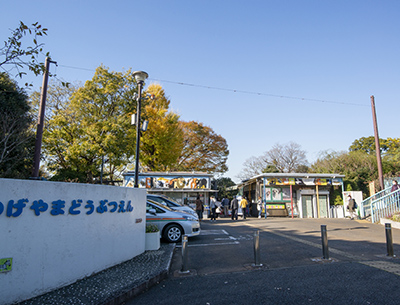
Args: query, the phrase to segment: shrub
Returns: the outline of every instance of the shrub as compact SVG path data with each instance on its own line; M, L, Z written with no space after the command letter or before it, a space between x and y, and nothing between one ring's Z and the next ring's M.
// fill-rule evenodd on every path
M400 212L395 212L397 213L394 213L390 219L394 221L400 222Z
M159 231L158 227L156 225L152 224L147 224L146 227L146 233L154 233Z

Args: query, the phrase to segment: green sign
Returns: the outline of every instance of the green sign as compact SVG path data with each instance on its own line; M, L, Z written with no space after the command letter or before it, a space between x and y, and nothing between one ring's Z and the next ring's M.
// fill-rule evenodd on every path
M12 269L12 258L2 258L4 259L0 259L0 273L5 272L11 271Z

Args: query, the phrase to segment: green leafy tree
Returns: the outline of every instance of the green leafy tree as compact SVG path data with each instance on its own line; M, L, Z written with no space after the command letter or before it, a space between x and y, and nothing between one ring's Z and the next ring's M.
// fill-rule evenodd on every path
M143 168L149 171L165 171L170 170L171 166L176 163L182 152L183 146L183 131L180 126L178 115L169 111L170 100L166 98L165 93L160 85L150 84L145 92L152 97L144 108L142 118L149 120L149 126L146 132L142 132L140 151L140 161Z
M279 170L273 165L267 165L263 170L262 172L265 173L279 173Z
M182 121L181 124L184 134L184 144L181 155L179 157L177 163L170 169L177 171L201 171L209 173L225 173L228 169L226 163L229 152L227 142L222 136L215 133L211 127L205 126L201 123L193 121L187 122Z
M322 153L319 159L311 165L311 172L318 173L336 173L345 175L344 182L346 188L350 187L354 190L361 190L365 194L369 194L368 186L368 182L377 179L377 166L376 157L363 151L339 152L325 151L327 152Z
M388 148L388 152L398 152L400 148L400 138L388 138L384 141L387 143L385 143Z
M97 68L94 77L83 86L75 91L72 95L68 105L58 110L52 117L44 134L44 151L48 157L48 168L56 172L54 179L59 180L76 180L82 182L92 183L99 179L102 160L105 160L103 176L113 181L130 161L131 157L134 153L135 133L130 124L130 114L135 111L136 104L133 97L134 92L137 91L137 85L130 71L125 73L111 72L106 68L102 66Z
M68 87L64 85L62 81L50 81L47 92L46 105L44 120L45 134L50 125L49 123L55 115L60 115L61 111L65 112L69 105L72 94L79 88L79 84L70 84ZM63 181L70 180L84 181L83 175L78 179L76 179L76 173L64 170L62 174L51 171L49 173L49 168L43 165L42 164L40 175L47 177L55 175L54 179ZM30 96L31 110L31 114L34 118L38 117L41 93L35 90ZM53 163L56 159L52 158L46 154L46 149L42 149L42 158L49 163ZM62 155L63 150L60 150L60 154ZM46 143L45 139L42 140ZM46 144L43 145L46 147Z
M33 162L33 155L35 138L32 130L33 122L32 117L29 112L30 108L27 95L23 90L19 88L15 82L11 80L7 73L1 72L0 75L0 177L7 178L27 178L31 175Z
M44 63L39 61L39 56L43 51L43 43L38 42L39 37L47 35L47 29L43 27L37 22L29 26L20 21L19 26L14 30L12 30L11 36L4 42L4 46L0 50L0 70L10 73L12 70L16 70L16 75L21 77L27 73L23 70L27 68L27 69L37 75L41 74L44 70ZM29 42L24 38L29 35L33 40ZM48 52L45 56L49 56Z
M218 197L220 200L224 197L226 197L230 199L233 197L233 194L236 194L237 191L235 190L232 195L232 191L229 191L228 188L235 185L231 178L226 177L222 177L215 180L217 191L218 189Z
M370 136L368 137L362 137L353 141L352 145L350 146L349 151L362 151L369 154L375 154L376 150L375 142L375 138L374 136ZM379 139L379 143L382 154L383 153L387 151L389 147L388 148L387 141L384 139Z

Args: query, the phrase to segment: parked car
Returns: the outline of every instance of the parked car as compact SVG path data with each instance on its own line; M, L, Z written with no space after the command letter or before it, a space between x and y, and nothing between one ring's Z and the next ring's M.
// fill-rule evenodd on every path
M147 194L147 198L167 206L173 209L181 211L184 211L190 214L194 217L198 219L198 215L197 214L191 207L184 205L180 204L172 199L168 197L163 195Z
M172 209L167 206L154 201L148 199L146 206L146 223L155 224L159 228L161 235L166 241L171 242L177 242L181 241L183 235L190 237L196 236L200 234L200 225L198 219L189 214L185 212Z

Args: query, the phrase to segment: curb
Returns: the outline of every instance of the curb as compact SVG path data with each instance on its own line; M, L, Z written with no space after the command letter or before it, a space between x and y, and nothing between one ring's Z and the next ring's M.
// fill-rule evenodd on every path
M396 229L400 229L400 223L395 221L393 221L389 219L384 218L380 218L380 224L384 226L387 223L391 224L391 227Z
M92 305L118 305L131 299L137 295L168 277L174 250L177 244L161 244L159 250L146 251L130 260L104 270L71 284L30 299L17 303L20 305L67 305L71 304Z
M162 273L148 280L147 282L143 283L138 286L132 288L111 300L104 303L99 304L101 305L118 305L122 304L122 303L130 300L139 294L153 286L157 284L168 276L168 271L163 271Z
M128 289L128 290L108 301L98 304L101 305L119 305L125 302L130 300L139 294L157 284L161 281L167 278L170 270L173 253L176 246L175 242L171 248L172 248L169 256L166 268L159 273L160 274L155 275L146 281L141 284Z

